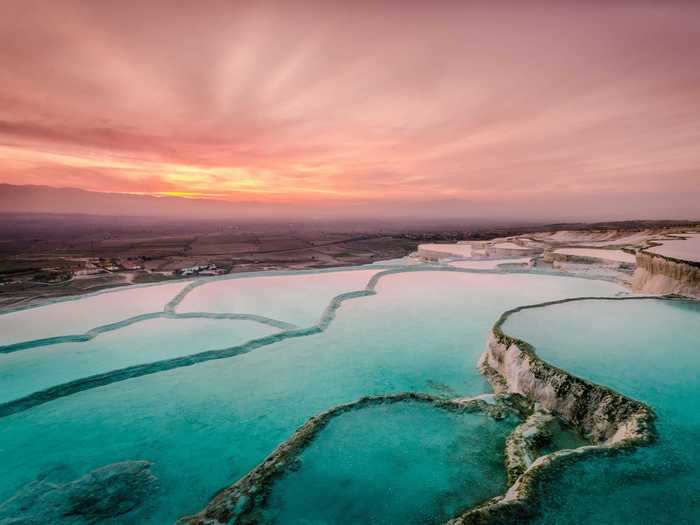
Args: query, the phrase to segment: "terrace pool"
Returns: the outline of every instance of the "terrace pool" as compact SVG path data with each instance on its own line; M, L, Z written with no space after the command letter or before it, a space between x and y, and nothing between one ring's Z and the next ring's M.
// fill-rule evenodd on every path
M497 421L481 413L453 413L432 406L404 402L354 410L336 417L300 456L297 469L288 473L273 485L269 499L258 518L264 523L329 523L347 525L360 523L383 524L442 524L468 506L479 503L504 491L507 484L503 467L503 451L505 439L515 426L515 420Z
M509 318L503 327L504 331L532 343L542 358L581 377L609 386L626 395L647 403L657 412L658 441L651 445L617 457L588 458L569 466L548 481L544 491L543 511L538 524L581 523L629 524L633 523L680 524L696 523L700 512L700 411L696 408L700 395L700 303L680 300L637 299L620 301L598 300L579 301L520 311Z
M489 328L501 312L517 305L584 295L613 296L624 290L614 283L557 276L425 269L383 272L366 291L367 280L379 271L374 266L368 274L366 269L323 273L326 287L341 295L329 303L319 299L319 284L303 287L304 275L293 276L294 286L285 286L283 310L273 302L258 303L250 314L299 324L310 318L314 321L299 328L275 328L259 323L247 324L235 319L158 319L173 328L159 331L148 320L63 348L72 365L60 366L61 348L68 343L24 349L0 356L9 362L27 355L27 361L3 392L6 400L52 384L48 391L0 405L0 502L21 494L60 471L65 479L77 479L93 470L120 462L146 460L158 480L141 505L111 523L170 523L203 507L215 492L245 474L310 417L340 403L351 402L363 396L406 391L426 392L446 397L481 394L489 390L475 366ZM162 293L157 286L139 288L139 295L152 292L158 297L147 305L164 312L182 287ZM109 315L110 302L96 304L85 298L86 317L99 323L120 321ZM104 370L104 362L116 369L102 374L100 382L82 378L66 392L65 380ZM17 506L0 503L0 520L15 518ZM38 521L63 523L43 514L42 505L33 506ZM72 315L80 315L81 299L51 306L71 305ZM226 284L227 280L213 280L195 290ZM485 494L501 483L484 479ZM208 304L201 296L195 309L206 313ZM415 420L447 417L419 412ZM437 506L425 511L440 517L445 510ZM225 304L217 299L212 310L221 314ZM469 431L491 437L478 424ZM108 294L115 302L128 290ZM440 425L458 425L447 418ZM418 428L410 423L410 432L423 432ZM236 306L236 315L249 313ZM32 367L42 372L32 378ZM464 504L474 502L464 493ZM406 447L419 447L420 439Z

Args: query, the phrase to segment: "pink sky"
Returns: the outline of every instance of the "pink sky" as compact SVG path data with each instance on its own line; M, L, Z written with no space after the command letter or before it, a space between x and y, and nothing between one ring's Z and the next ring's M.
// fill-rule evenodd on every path
M642 218L654 206L654 217L699 218L700 190L700 2L591 2L585 7L566 2L347 2L343 8L327 2L91 2L4 0L0 26L0 182L74 187L98 191L198 196L236 201L313 205L324 203L405 203L406 211L417 202L466 202L472 211L507 206L524 216L549 205L575 216L611 215L617 205L621 214Z

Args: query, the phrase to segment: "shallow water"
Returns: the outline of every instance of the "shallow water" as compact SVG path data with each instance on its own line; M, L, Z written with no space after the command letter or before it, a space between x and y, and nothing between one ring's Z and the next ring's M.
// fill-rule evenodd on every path
M541 524L578 523L628 524L633 523L678 524L696 523L700 510L700 414L696 407L700 394L700 304L659 300L626 300L622 301L582 301L523 311L512 316L503 327L506 333L523 338L535 345L538 354L551 363L597 383L604 384L652 406L657 414L658 441L650 446L619 457L587 459L567 468L546 485Z
M409 402L353 410L334 418L301 455L298 470L289 472L274 483L263 516L263 521L282 524L391 524L395 523L414 524L442 523L458 514L463 507L479 503L504 491L506 483L503 461L504 440L516 425L515 420L497 421L480 413L453 413L428 405Z
M72 342L32 348L0 355L0 402L12 400L66 382L142 363L147 363L222 347L237 345L251 339L270 334L280 330L257 322L238 320L191 319L153 319L134 324L118 330L101 334L88 342Z
M36 339L76 334L81 334L95 327L151 312L162 310L167 302L189 283L184 281L153 286L135 286L120 290L110 290L75 300L62 300L40 307L0 314L0 346Z
M317 323L324 309L333 297L341 293L364 289L370 278L381 270L371 269L306 274L261 276L235 279L214 280L196 288L189 293L177 308L178 312L200 311L256 314L304 326Z
M433 392L447 396L480 394L489 390L474 364L483 348L486 333L501 312L516 305L580 295L613 295L623 290L612 283L543 275L430 272L390 274L378 282L377 295L345 301L325 333L282 341L233 358L217 360L132 379L86 391L0 419L0 502L40 475L65 464L78 474L117 461L144 459L152 461L162 489L153 500L154 512L128 516L123 523L169 523L179 516L199 510L218 489L238 479L292 434L307 418L334 405L352 401L364 395L412 390ZM301 288L294 301L309 311L321 303Z
M646 249L647 251L678 259L691 261L700 262L700 234L687 234L685 239L659 241L662 245Z

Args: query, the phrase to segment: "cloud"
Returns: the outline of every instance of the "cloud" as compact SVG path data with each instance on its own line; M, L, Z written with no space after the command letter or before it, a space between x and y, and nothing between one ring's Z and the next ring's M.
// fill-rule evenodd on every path
M330 198L368 202L404 202L408 213L417 198L453 198L485 203L500 199L555 198L583 215L590 213L580 201L581 194L670 191L680 194L695 190L700 159L700 76L692 49L700 47L700 6L685 2L574 5L464 2L372 2L346 6L307 2L302 7L284 3L207 2L202 4L155 2L145 4L8 1L9 16L0 20L0 181L75 186L103 191L198 194L233 200L248 198L317 202Z

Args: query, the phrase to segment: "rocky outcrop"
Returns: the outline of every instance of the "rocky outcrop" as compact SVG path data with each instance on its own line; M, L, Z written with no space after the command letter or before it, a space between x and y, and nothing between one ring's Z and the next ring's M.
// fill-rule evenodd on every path
M540 449L551 441L552 433L550 428L558 424L556 417L549 411L536 404L533 413L511 433L506 442L506 469L508 477L509 486L514 484L518 479L532 464L540 455Z
M637 268L632 279L632 288L636 291L647 293L684 295L696 298L700 297L700 263L692 261L684 261L645 251L639 251L636 256L637 262Z
M32 482L25 486L11 498L0 505L0 524L25 525L43 525L47 524L74 525L90 524L123 515L139 507L144 501L157 488L157 480L151 472L151 463L146 461L128 461L112 464L93 470L81 478L65 483L57 483L43 479Z
M648 427L654 417L647 406L605 387L591 383L550 365L537 357L528 343L514 339L494 328L489 338L486 351L482 356L479 366L490 368L503 378L509 392L518 393L548 409L578 430L594 443L615 443L629 439L646 441L649 437Z
M447 525L480 525L524 522L535 512L538 483L551 470L591 455L611 455L625 449L650 443L655 439L654 413L648 406L606 387L592 383L553 366L539 358L530 343L507 335L500 329L509 316L521 310L581 299L571 299L515 309L504 313L493 328L479 363L480 368L497 392L509 392L521 394L544 410L537 411L514 431L508 439L506 462L511 485L505 495L493 499L450 521ZM557 451L537 458L537 446L546 435L549 413L558 416L591 441L592 445Z

